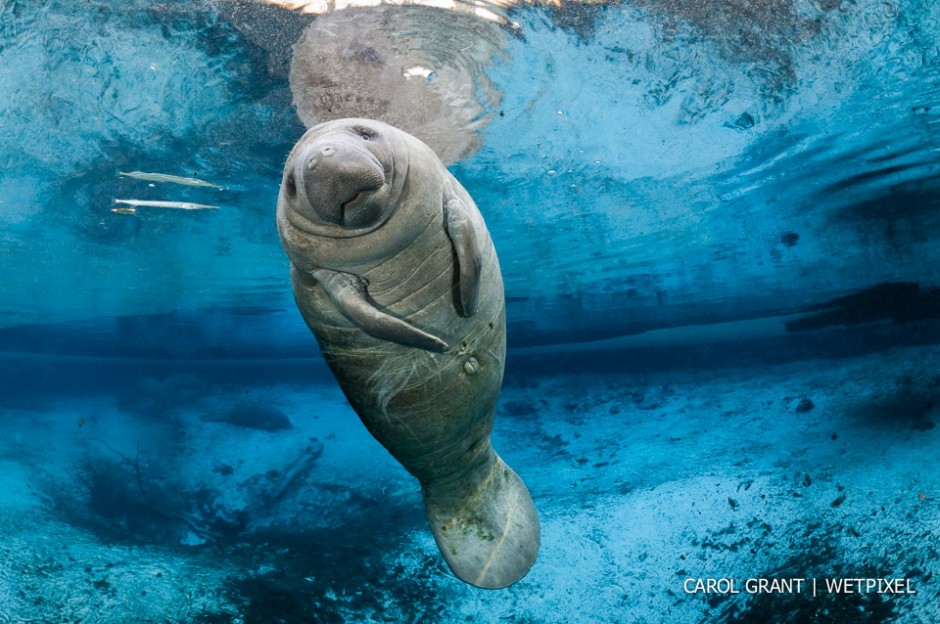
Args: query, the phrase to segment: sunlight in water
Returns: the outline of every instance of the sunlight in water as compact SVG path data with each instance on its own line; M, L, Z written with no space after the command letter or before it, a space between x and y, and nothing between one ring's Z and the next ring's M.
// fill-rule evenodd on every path
M451 0L408 0L401 2L386 0L263 0L269 3L287 9L307 14L325 14L350 8L374 7L385 5L403 6L408 5L424 6L470 14L500 24L508 24L509 21L504 12L506 9L523 3L506 0L489 0L473 3Z

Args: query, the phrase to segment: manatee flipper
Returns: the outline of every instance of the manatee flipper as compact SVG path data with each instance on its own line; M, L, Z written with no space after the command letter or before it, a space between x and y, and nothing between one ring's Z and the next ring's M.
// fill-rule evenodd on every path
M491 449L489 467L476 483L430 484L422 488L427 516L438 546L452 572L463 581L483 589L498 589L508 586L523 577L535 562L540 544L540 529L538 516L529 492L520 477Z
M478 242L478 237L472 220L470 211L461 197L453 191L452 185L448 183L445 187L444 202L444 225L446 233L452 244L457 258L459 302L458 310L461 316L468 317L476 313L479 299L480 277L483 261Z
M365 285L360 278L349 273L324 269L315 269L311 275L320 283L337 309L350 321L364 332L374 337L403 345L441 353L447 351L448 345L442 340L376 308L368 299Z

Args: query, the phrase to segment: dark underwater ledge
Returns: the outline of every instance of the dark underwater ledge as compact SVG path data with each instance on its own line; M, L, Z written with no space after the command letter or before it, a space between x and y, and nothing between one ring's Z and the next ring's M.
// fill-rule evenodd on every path
M0 399L17 402L37 397L72 396L114 392L144 379L194 378L205 384L258 386L331 380L331 376L311 336L299 333L296 346L276 346L236 341L229 345L216 344L199 349L199 342L185 343L170 335L150 343L110 341L106 332L80 331L75 326L25 327L0 332ZM807 331L792 331L793 316L655 330L614 339L538 346L512 347L507 351L506 384L525 383L529 378L564 374L609 375L769 366L804 361L809 362L849 358L904 348L940 344L940 319L926 319L901 324L886 320L846 325L833 325Z
M736 365L734 358L748 351L752 343L774 362L798 358L855 355L896 345L907 346L939 343L940 289L914 282L886 282L805 303L777 301L771 292L747 300L714 298L648 307L632 305L628 294L586 295L579 298L507 299L507 346L518 361L525 361L527 354L540 354L531 364L554 369L554 362L596 351L625 354L620 365L630 367L630 354L642 353L669 369L676 364L667 362L678 352L681 366L696 365L696 353L703 352L707 365ZM215 307L156 314L93 317L81 320L0 327L0 353L28 353L37 355L156 360L290 360L320 357L316 343L293 305L283 307L267 306ZM742 352L728 355L732 361L723 364L729 342L738 345ZM711 354L709 344L721 344L720 353Z

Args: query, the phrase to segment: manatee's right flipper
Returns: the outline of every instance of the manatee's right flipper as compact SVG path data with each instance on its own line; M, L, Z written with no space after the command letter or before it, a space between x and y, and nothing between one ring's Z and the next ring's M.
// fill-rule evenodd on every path
M529 492L521 478L493 452L492 468L478 483L435 487L433 483L423 489L426 512L436 541L449 567L458 578L477 587L488 589L504 588L522 578L535 562L540 544L540 528L538 516Z
M350 321L366 333L374 337L404 345L435 352L445 352L449 346L442 340L376 308L368 299L366 289L360 278L352 274L324 269L313 270L313 276L322 286L338 310Z

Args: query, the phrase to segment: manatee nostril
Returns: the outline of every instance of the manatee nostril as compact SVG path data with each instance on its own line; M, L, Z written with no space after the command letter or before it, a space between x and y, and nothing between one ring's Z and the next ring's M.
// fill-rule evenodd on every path
M292 171L287 177L284 184L285 190L289 198L292 199L296 196L297 190L295 178Z

